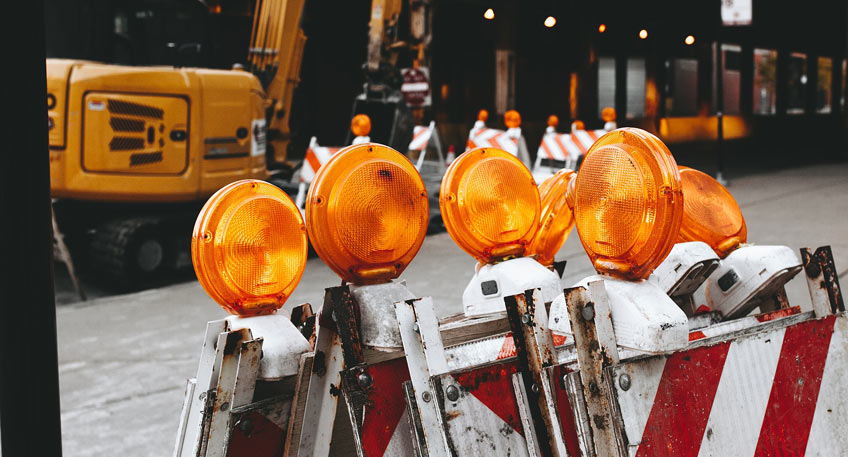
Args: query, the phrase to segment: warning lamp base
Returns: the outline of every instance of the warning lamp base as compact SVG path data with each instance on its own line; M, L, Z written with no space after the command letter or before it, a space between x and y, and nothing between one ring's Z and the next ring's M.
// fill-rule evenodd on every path
M494 264L478 265L477 270L463 293L463 303L466 317L477 316L501 312L505 312L505 306L504 297L519 294L530 289L541 289L541 297L545 303L549 303L562 293L562 288L557 273L545 267L531 257L522 257Z
M263 338L262 349L263 356L259 362L258 379L271 381L298 374L299 361L301 354L311 351L309 342L284 313L279 311L275 314L246 317L231 315L226 319L231 329L236 330L246 328L250 329L254 338Z
M697 241L676 243L668 256L654 271L648 279L653 282L668 294L677 304L691 304L690 297L706 280L718 266L720 260L710 246L703 242ZM683 308L687 315L693 315L695 310Z
M749 245L738 248L721 261L717 269L711 274L706 283L706 302L710 308L721 313L726 320L744 316L776 293L801 270L801 261L793 250L786 246L757 246Z
M394 307L394 303L417 298L405 285L403 281L392 280L392 281L380 284L358 286L350 285L350 293L358 305L360 314L360 336L362 344L368 349L384 352L394 352L403 348L403 343L401 338Z
M665 292L651 280L627 281L599 275L593 275L578 282L574 287L587 287L590 282L603 280L609 304L612 323L617 346L645 353L662 353L677 350L687 346L688 340L689 325L687 316ZM568 335L572 333L564 298L561 293L552 304L551 311L550 327L552 331Z

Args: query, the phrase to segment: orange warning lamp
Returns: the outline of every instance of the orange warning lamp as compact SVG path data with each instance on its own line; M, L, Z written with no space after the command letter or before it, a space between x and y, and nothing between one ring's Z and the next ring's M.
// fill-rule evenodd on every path
M574 189L574 219L582 244L598 272L624 279L644 279L664 260L677 240L683 214L683 194L680 176L675 160L665 145L657 138L644 130L633 128L625 128L606 133L588 150L576 179Z
M371 121L368 115L362 114L358 114L352 119L351 126L351 130L355 136L369 136L371 129Z
M604 107L601 113L601 117L604 122L612 122L616 120L616 112L614 108L612 107Z
M556 128L559 124L559 120L558 116L554 115L550 115L547 120L547 126Z
M546 266L552 265L555 259L555 255L563 245L574 225L574 221L571 208L567 205L566 193L569 183L577 176L573 170L563 169L544 181L539 187L541 199L541 210L540 227L535 238L527 249L527 255L535 255L538 262Z
M719 257L724 258L731 252L747 241L747 230L745 221L740 208L735 200L728 190L712 177L700 171L686 167L680 167L679 171L684 195L684 207L682 223L680 229L678 241L702 241L709 245Z
M578 130L585 130L585 125L582 120L576 120L572 122L571 130L573 131Z
M429 215L428 197L421 176L410 161L392 148L374 143L366 143L347 147L338 152L318 170L309 189L306 206L306 224L310 239L317 254L344 280L358 285L382 283L399 276L418 252L426 234Z
M230 313L245 316L272 313L283 306L301 278L307 260L307 234L301 214L290 197L277 187L260 180L242 180L223 187L209 199L200 212L193 231L191 246L193 265L200 284L211 297Z
M520 127L521 123L521 117L517 110L508 110L504 115L504 122L507 128L515 128Z
M481 109L478 113L477 120L482 122L486 122L488 120L489 114L487 110L483 109Z
M462 154L449 167L442 181L440 192L440 207L445 226L454 241L464 250L482 263L493 263L510 258L523 256L538 229L541 211L539 192L530 172L522 162L510 153L496 148L477 148Z

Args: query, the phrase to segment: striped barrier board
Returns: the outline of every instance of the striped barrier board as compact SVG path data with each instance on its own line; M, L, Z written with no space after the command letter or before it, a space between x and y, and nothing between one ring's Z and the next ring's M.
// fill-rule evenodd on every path
M467 150L484 147L492 147L502 149L514 155L518 156L519 139L521 134L519 129L502 130L486 128L485 127L471 131L467 144Z
M409 151L424 151L427 147L435 127L432 121L428 126L416 125L413 130L413 137L408 147Z

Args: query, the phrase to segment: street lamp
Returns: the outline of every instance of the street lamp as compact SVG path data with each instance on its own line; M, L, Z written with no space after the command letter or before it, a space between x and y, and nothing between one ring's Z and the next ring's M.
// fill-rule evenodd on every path
M545 19L544 24L545 26L549 28L551 28L555 26L556 22L556 18L553 17L553 16L549 16Z
M695 39L693 35L689 35L685 37L684 43L687 45L692 45L695 41Z
M645 39L648 37L648 33L646 29L641 29L639 33L639 38L644 40Z
M492 8L488 8L484 13L484 15L483 15L485 19L490 20L494 19L495 15L494 12Z

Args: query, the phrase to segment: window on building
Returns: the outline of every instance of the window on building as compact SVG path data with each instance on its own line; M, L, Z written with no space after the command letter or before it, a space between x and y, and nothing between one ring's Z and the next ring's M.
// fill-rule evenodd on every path
M722 58L723 67L721 72L723 87L723 114L740 114L741 68L741 46L733 44L722 44L723 60ZM718 106L717 101L717 73L713 74L713 84L712 101L713 111L716 111ZM717 54L714 47L714 64L713 68L718 68Z
M816 113L831 113L832 91L833 59L826 57L819 57L818 62L816 98Z
M634 118L643 117L645 113L646 81L646 66L644 58L627 58L626 81L626 93L627 107L626 118Z
M805 108L807 84L808 80L807 71L807 56L803 53L791 53L789 61L787 85L787 114L799 114L804 113Z
M693 116L697 114L698 65L697 59L688 59L680 58L666 61L666 67L668 71L667 85L665 89L666 97L666 111L671 116Z
M772 115L776 113L776 78L777 60L778 54L776 50L764 49L754 49L753 114Z
M611 57L600 57L598 69L598 111L599 115L605 107L615 107L615 92L616 88L615 79L615 59Z

